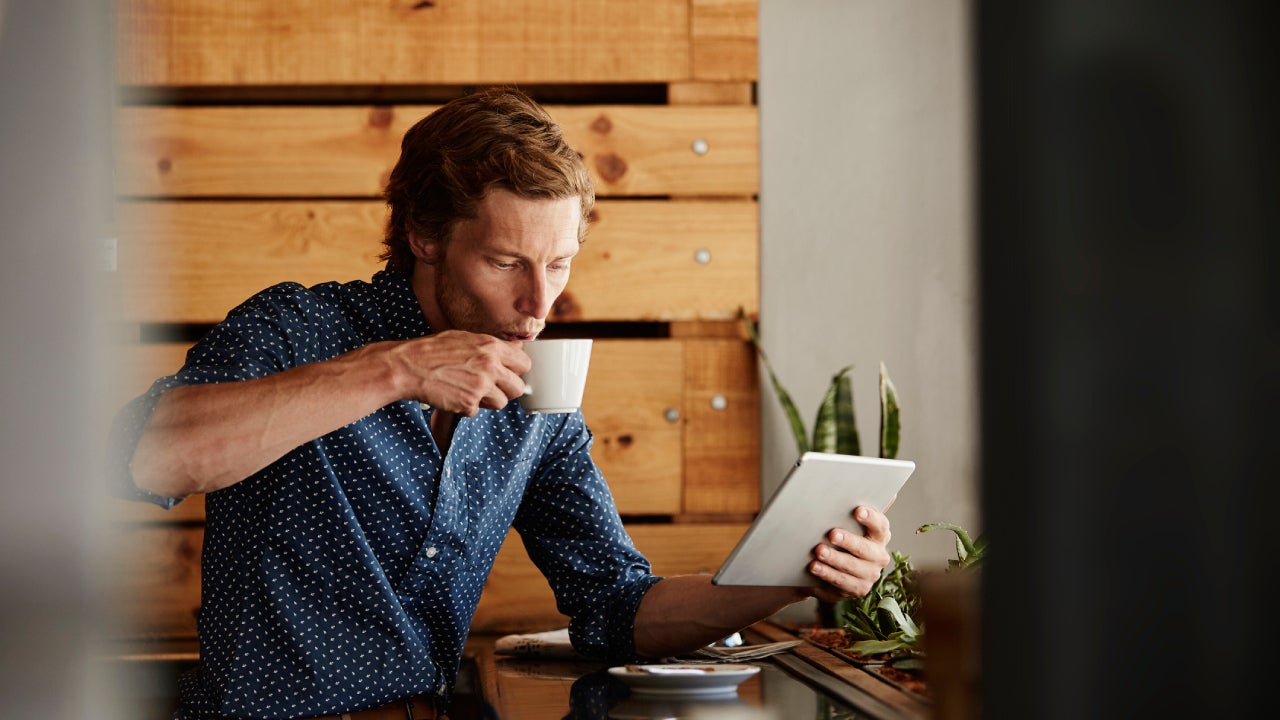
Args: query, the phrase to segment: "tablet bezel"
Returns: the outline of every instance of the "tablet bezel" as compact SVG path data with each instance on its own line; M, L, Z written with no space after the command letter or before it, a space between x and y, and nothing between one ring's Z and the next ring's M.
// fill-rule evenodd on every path
M826 541L827 532L839 526L861 536L865 531L850 515L856 506L868 505L883 511L898 493L915 469L913 461L829 453L805 452L797 461L712 579L713 584L732 586L774 586L807 587L820 585L820 581L807 571L815 546Z

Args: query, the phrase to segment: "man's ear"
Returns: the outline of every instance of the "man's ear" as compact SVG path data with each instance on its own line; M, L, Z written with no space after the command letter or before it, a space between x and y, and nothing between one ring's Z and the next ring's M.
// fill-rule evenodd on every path
M428 265L436 264L443 258L443 250L440 241L429 239L409 229L407 233L409 247L416 259Z

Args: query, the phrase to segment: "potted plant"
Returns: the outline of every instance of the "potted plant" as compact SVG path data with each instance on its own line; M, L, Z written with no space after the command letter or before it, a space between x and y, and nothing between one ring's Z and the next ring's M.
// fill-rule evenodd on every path
M856 662L882 662L899 671L918 671L923 667L924 647L923 603L918 585L919 575L906 555L892 551L892 563L864 597L833 604L819 603L819 626L838 631L839 641L831 641L832 633L825 633L823 644L842 651ZM862 454L853 406L852 384L849 373L853 366L846 366L835 373L820 403L810 435L792 398L780 381L761 345L755 324L743 315L745 326L788 421L799 453L809 450L847 454ZM896 458L901 430L901 410L896 389L882 361L879 370L880 420L879 457ZM973 538L962 526L945 522L923 524L915 532L924 533L937 529L948 530L955 534L956 559L948 560L947 570L973 571L980 568L986 546L983 536Z

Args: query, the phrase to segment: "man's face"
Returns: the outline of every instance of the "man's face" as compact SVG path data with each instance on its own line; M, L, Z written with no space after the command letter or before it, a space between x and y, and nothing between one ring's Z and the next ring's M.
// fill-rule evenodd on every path
M576 196L559 200L527 199L503 190L491 190L479 205L476 219L458 222L452 236L430 264L416 264L413 279L414 290L434 332L455 329L494 335L507 340L530 340L543 330L550 309L569 279L571 259L579 252L580 200Z

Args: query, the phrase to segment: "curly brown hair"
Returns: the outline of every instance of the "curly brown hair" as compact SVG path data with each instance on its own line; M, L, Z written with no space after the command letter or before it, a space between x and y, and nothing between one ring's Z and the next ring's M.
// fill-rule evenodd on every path
M595 196L582 156L566 144L560 127L545 110L523 92L512 88L490 88L450 101L416 123L403 137L400 155L383 194L391 210L381 256L388 269L410 275L415 259L408 242L409 232L443 247L458 220L476 218L478 204L490 189L499 188L527 198L550 199L580 197L582 218L579 227L579 243L584 239Z

